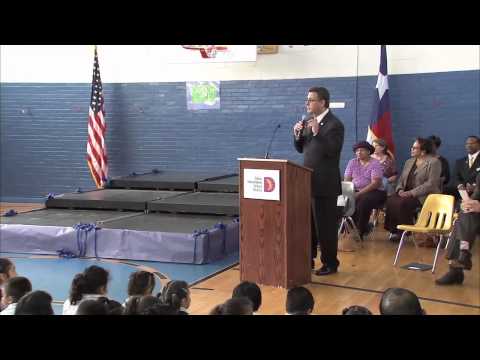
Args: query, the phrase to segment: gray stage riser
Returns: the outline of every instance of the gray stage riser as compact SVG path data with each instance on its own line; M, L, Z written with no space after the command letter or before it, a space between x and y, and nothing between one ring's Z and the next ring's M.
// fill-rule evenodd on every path
M67 206L51 204L46 208L58 209L79 210L94 210L117 211L142 211L142 212L147 210L147 203L137 204L129 204L125 207L124 204L113 203L103 202L100 204L96 204L88 206L81 206L83 205L76 206Z
M155 208L149 208L146 213L158 213L181 214L187 214L192 215L197 214L214 215L239 216L239 209L233 209L229 207L216 207L214 211L208 210L201 206L190 206L188 209L184 206L180 206L172 204L165 204L164 206L156 205Z

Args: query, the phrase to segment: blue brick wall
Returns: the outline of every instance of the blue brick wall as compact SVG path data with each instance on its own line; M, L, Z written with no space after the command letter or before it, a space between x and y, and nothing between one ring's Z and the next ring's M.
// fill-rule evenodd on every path
M153 169L212 170L237 171L237 157L262 157L276 124L281 125L272 146L272 157L302 162L301 156L292 147L291 127L304 111L304 101L308 87L321 85L330 89L332 102L346 102L346 108L332 110L345 123L346 133L341 166L343 170L348 160L353 156L351 149L356 140L365 138L371 112L376 76L360 77L278 80L225 81L221 83L221 110L188 112L186 108L186 83L104 84L110 176L119 176ZM51 192L58 193L94 188L85 160L87 129L87 114L90 92L90 84L15 84L3 83L0 87L1 174L1 195L3 201L26 201L33 198L40 198ZM433 133L445 140L440 151L451 161L462 156L464 139L468 134L480 134L479 100L480 96L480 71L461 71L455 72L389 76L394 129L394 135L400 163L407 158L412 140L419 135L427 136Z

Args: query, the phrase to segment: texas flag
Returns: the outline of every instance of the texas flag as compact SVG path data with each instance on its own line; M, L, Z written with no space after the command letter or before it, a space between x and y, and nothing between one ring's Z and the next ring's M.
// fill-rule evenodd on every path
M378 138L380 138L386 141L390 155L394 157L395 153L395 149L393 141L391 116L389 96L389 91L387 67L387 62L386 45L381 45L380 68L377 81L373 107L373 111L370 124L368 128L367 139L369 143Z

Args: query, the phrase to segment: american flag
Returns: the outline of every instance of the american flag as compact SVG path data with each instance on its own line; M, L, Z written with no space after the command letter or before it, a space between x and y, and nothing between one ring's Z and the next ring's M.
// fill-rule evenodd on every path
M371 122L368 128L367 141L371 143L374 140L378 138L385 140L388 146L389 152L392 157L395 155L395 149L393 141L392 126L389 95L389 90L387 64L387 58L386 45L381 45L380 66L376 87Z
M87 161L92 176L96 184L97 188L103 187L107 181L108 177L108 166L106 144L105 145L106 126L105 119L103 89L100 74L97 50L95 45L93 75L91 93L91 98L89 110L88 131L87 154Z

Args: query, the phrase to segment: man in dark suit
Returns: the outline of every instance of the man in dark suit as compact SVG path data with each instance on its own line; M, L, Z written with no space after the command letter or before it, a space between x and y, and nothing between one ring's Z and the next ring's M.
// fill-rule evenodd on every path
M465 189L470 194L472 194L475 187L475 183L477 175L480 174L480 138L476 136L469 136L466 140L465 147L467 151L467 156L456 161L453 182L453 187L448 189L447 193L454 196L459 199L458 189Z
M298 121L294 127L294 145L297 151L304 154L304 165L313 169L312 180L312 269L314 265L313 259L317 256L317 246L320 244L322 267L314 273L321 276L336 273L339 263L337 257L338 237L337 233L338 225L337 197L341 194L341 176L339 166L340 156L344 140L344 127L342 123L329 109L330 96L328 90L322 87L314 87L309 89L306 104L307 110L313 117L306 121Z
M464 274L463 270L470 270L472 267L472 257L471 250L474 242L477 235L480 235L480 174L475 178L476 185L474 191L469 200L463 200L461 204L462 209L456 222L448 244L446 256L449 260L450 270L443 276L435 281L439 285L443 285L462 284L464 280Z

